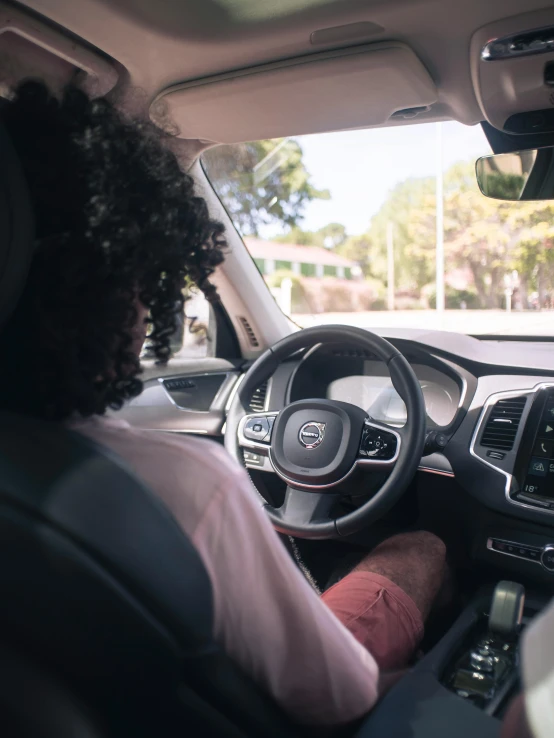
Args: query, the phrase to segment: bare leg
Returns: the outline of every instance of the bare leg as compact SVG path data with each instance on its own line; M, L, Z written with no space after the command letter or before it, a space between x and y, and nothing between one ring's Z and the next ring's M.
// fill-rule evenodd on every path
M322 599L337 617L370 652L383 670L390 671L406 668L414 654L423 636L423 624L441 587L446 570L445 547L441 540L430 533L421 531L393 536L380 544L356 566L354 570L322 595Z
M367 571L385 576L402 589L415 603L425 621L429 613L446 575L446 547L440 539L430 532L420 531L395 535L381 543L355 567L354 571Z

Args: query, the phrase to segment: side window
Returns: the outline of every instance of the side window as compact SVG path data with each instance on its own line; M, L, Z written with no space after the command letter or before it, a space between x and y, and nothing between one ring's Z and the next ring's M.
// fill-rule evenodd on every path
M176 329L171 339L171 356L169 364L185 359L202 358L212 357L216 355L216 323L211 306L201 292L195 290L185 303L183 312L179 317ZM141 357L147 361L154 358L147 340Z
M202 293L197 290L185 303L184 311L177 329L172 339L172 359L195 358L203 358L215 356L216 350L215 320L210 305Z

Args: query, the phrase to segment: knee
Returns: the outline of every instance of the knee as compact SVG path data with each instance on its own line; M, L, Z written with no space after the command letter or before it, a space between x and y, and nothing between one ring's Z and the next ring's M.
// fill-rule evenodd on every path
M446 547L443 541L439 537L432 533L427 531L413 531L415 532L404 533L393 536L385 541L377 547L376 551L385 547L390 550L395 550L402 553L402 556L413 561L423 561L434 564L436 566L443 566L446 560Z
M446 557L446 547L443 541L436 535L428 531L416 531L401 535L404 537L404 544L410 549L415 549L421 553L435 557L444 561Z

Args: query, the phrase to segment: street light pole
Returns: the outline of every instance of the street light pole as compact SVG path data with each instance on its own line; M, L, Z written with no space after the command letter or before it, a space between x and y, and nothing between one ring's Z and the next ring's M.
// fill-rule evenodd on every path
M394 283L395 279L394 250L394 242L393 223L388 221L386 230L387 252L387 307L389 311L393 311L395 308L395 287Z
M442 122L436 123L436 310L440 317L441 322L445 307L445 285L444 262L444 212L443 189L443 139Z

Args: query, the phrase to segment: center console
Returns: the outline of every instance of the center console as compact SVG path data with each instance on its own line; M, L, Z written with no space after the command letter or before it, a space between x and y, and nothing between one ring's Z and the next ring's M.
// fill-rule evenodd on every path
M519 650L520 632L546 604L546 599L533 596L523 599L523 586L510 582L500 582L496 590L486 589L477 594L441 641L394 687L383 697L365 720L356 734L356 738L373 738L377 736L393 736L399 738L498 738L501 731L501 721L512 698L520 688L519 677Z
M525 591L523 585L509 581L501 581L496 587L491 600L488 618L482 618L468 633L464 641L453 655L442 676L442 682L459 696L470 701L490 715L497 714L515 688L518 681L519 638L522 627L525 599Z

